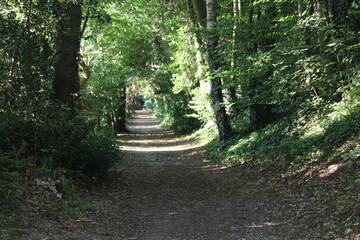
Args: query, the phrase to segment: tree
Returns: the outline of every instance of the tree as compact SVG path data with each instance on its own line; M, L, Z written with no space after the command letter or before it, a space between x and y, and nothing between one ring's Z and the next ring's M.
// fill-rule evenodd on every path
M229 123L224 104L224 100L222 91L222 87L221 78L217 76L218 72L220 68L220 57L217 51L218 44L219 38L216 32L216 27L217 9L218 7L217 0L206 0L207 18L207 32L206 36L207 52L207 58L209 69L211 88L211 94L213 107L220 139L221 140L227 140L232 135L232 131Z
M54 68L55 66L55 73L53 85L56 98L65 103L73 104L77 97L76 95L80 89L80 82L79 75L78 58L80 47L81 26L82 14L81 6L78 2L68 1L67 2L59 3L58 13L59 17L56 46L57 53L56 54Z
M267 82L272 74L272 67L268 65L262 63L261 70L260 74L255 74L249 78L249 95L251 103L249 107L250 113L250 125L252 130L257 130L262 128L276 119L272 113L273 105L268 103L267 99L261 97L264 91ZM257 19L265 30L263 36L258 37L253 50L258 52L260 54L266 54L273 48L274 40L269 33L273 24L273 22L276 16L276 9L273 3L269 3L262 8L258 9L258 14ZM252 14L249 14L249 23L253 22L252 21Z
M207 14L206 1L204 0L192 0L193 8L195 11L199 25L200 28L205 29L207 28Z
M117 110L115 113L115 130L119 133L123 132L127 132L126 125L126 98L127 100L126 93L126 84L123 82L121 82L119 87L120 89L118 109Z
M196 13L199 24L201 28L206 28L206 33L205 37L206 41L206 51L207 55L208 69L210 77L210 85L211 89L210 91L215 119L219 135L221 141L228 139L232 135L232 131L229 122L224 104L224 99L222 91L222 83L221 78L217 76L218 72L220 69L220 62L221 58L217 50L219 38L216 27L217 16L217 12L218 4L216 0L207 0L205 5L205 0L193 0L193 6ZM204 16L206 13L206 24L205 26Z

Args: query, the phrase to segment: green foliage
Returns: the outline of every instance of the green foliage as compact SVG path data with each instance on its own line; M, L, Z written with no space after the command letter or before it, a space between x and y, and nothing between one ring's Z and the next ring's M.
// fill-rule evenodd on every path
M65 105L56 102L53 97L54 60L57 56L55 49L58 30L57 25L59 18L57 1L10 1L0 1L0 163L0 238L14 235L12 227L22 223L29 216L33 214L34 209L27 209L28 202L37 203L41 208L35 215L56 217L57 213L64 207L63 211L76 213L88 207L81 204L76 193L81 185L96 180L106 172L119 158L119 151L116 145L116 137L114 132L97 125L91 117L91 111L86 111L81 104ZM39 179L48 182L59 179L63 187L63 198L67 200L58 202L37 189L35 182ZM94 1L82 1L89 9Z
M201 81L200 86L195 88L191 91L192 97L189 107L194 111L194 113L190 115L198 119L202 123L209 123L214 122L214 117L213 110L211 106L211 100L209 94L210 90L209 87L209 82Z
M75 147L73 152L68 155L67 162L64 166L70 166L69 168L79 171L87 176L91 177L95 177L103 175L113 164L119 160L119 152L116 146L115 136L113 135L102 134L90 133L86 138L79 142L78 146Z
M0 142L0 223L5 228L0 230L0 235L13 234L10 227L23 222L24 218L18 219L14 214L22 215L32 214L33 209L27 210L28 205L23 203L23 199L31 197L31 201L36 203L41 207L36 215L55 217L60 214L74 215L91 207L92 206L79 199L79 190L85 185L99 180L113 164L120 160L119 151L116 145L116 136L113 131L101 128L93 129L86 118L80 114L74 113L72 109L65 109L61 107L48 107L43 108L45 115L37 115L36 119L23 114L4 112L0 113L2 137ZM37 178L51 183L55 180L60 180L62 187L62 197L67 201L53 201L58 198L54 195L48 196L46 192L40 192L36 185Z
M47 110L47 115L37 119L32 119L19 114L9 113L2 113L1 116L4 121L2 122L1 129L4 135L0 142L0 148L3 152L27 158L32 157L36 165L55 169L59 167L77 171L89 177L100 175L104 173L118 158L115 138L115 134L102 131L94 131L83 116L74 113L70 110L50 106Z
M2 153L0 156L0 193L0 203L12 204L12 199L20 194L20 191L18 191L20 183L19 181L20 175L23 169L26 165L26 160L22 159L13 159L6 155ZM0 211L4 211L6 209L0 209Z
M226 145L214 145L213 150L209 151L210 156L222 159L226 161L265 165L269 164L275 165L282 170L302 167L306 162L312 159L322 159L323 162L340 146L350 139L356 138L360 133L360 111L358 106L349 106L345 104L341 108L335 107L331 111L327 110L322 111L323 117L319 119L317 113L305 118L292 115L280 121L269 125L258 131L244 134L226 143ZM344 159L355 155L356 151L343 155Z
M344 155L340 156L346 160L355 160L358 156L359 158L360 152L360 148L357 148L353 150L348 153L342 154ZM360 182L360 179L358 179L359 180Z
M187 102L189 97L184 94L178 93L180 94L174 95L169 94L165 95L158 95L155 99L151 98L145 98L146 102L145 107L150 110L154 112L155 116L160 120L162 126L173 129L176 134L184 134L192 132L200 127L200 123L198 119L191 116L193 110L189 108L189 103ZM169 101L171 104L170 106Z

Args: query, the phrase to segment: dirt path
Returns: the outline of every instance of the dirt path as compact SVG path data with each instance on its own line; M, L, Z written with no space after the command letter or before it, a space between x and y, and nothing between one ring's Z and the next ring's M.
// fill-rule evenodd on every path
M159 127L150 113L143 111L138 111L130 123L131 133L120 137L120 143L124 156L124 160L119 167L110 173L108 182L89 194L89 198L97 207L97 211L45 234L37 239L91 239L106 240L111 239L136 240L219 240L244 239L248 240L303 239L289 219L291 212L278 192L263 184L242 180L241 176L232 169L221 168L206 160L200 146L193 141L174 138L171 133Z

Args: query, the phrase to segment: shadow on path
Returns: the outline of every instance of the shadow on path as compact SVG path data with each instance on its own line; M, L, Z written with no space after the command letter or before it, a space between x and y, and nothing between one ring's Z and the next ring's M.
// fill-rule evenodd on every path
M133 240L228 240L251 239L266 240L301 239L300 234L294 239L292 225L289 219L289 213L284 202L278 192L263 184L242 180L241 176L232 169L219 166L204 158L202 146L194 141L173 137L170 131L161 128L148 111L137 111L133 119L129 121L130 133L119 136L119 144L123 154L123 162L109 173L107 182L88 193L88 197L95 206L97 210L87 215L84 221L80 220L55 233L48 239L89 239L108 240L112 239Z
M179 240L202 239L206 240L233 239L286 239L290 224L283 212L283 205L276 193L270 189L255 183L244 183L236 177L232 170L220 167L205 159L203 153L202 146L192 140L186 140L172 136L171 132L161 128L149 112L137 111L134 117L129 123L131 133L120 137L120 147L124 154L124 163L120 166L126 170L125 178L130 186L126 189L113 184L114 192L110 198L114 204L108 207L102 218L110 217L112 224L116 223L116 231L111 227L111 231L118 239L165 240Z

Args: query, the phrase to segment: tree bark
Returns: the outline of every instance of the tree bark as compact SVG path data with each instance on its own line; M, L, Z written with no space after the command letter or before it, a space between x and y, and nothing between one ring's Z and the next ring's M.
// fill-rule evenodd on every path
M239 35L238 31L239 31L240 24L241 10L241 0L234 0L233 3L233 38L232 51L231 68L233 76L232 77L232 82L240 81L236 78L240 77L235 73L237 72L238 52L238 46L240 42ZM237 90L236 86L231 86L229 89L229 95L231 103L233 104L231 110L231 117L235 117L238 111L238 106Z
M198 21L199 24L201 29L206 29L207 27L207 9L205 0L192 0L194 10L196 14Z
M198 70L197 73L198 75L202 75L203 71L203 66L207 65L206 64L206 61L204 55L201 51L201 49L204 44L204 35L199 32L195 34L194 39L194 47L196 50L196 62L198 66ZM205 23L204 28L206 28L206 7L205 3L202 10L201 10L194 7L193 1L197 1L195 0L188 0L188 11L190 16L191 26L194 27L198 27L199 24L201 29L200 18L199 14L196 14L197 10L199 12L205 13ZM201 81L197 81L195 86L199 86ZM196 6L199 7L199 4Z
M231 137L232 133L231 127L229 123L224 104L221 79L215 75L219 68L219 56L217 52L217 48L219 39L218 35L216 33L215 26L217 15L217 0L206 0L207 18L207 33L206 37L207 49L207 54L210 77L212 104L213 107L220 140L222 141L227 139Z
M116 114L115 126L115 130L119 133L123 132L127 132L126 125L126 87L124 83L121 87L121 91L119 99L120 103Z
M77 98L76 94L80 91L79 78L78 56L80 48L81 22L82 16L81 4L69 2L67 3L60 3L58 29L56 46L57 50L57 54L55 58L55 74L53 84L55 94L55 98L65 103L73 104Z
M262 88L271 75L273 71L270 66L262 76L254 76L250 77L249 82L249 97L251 101L251 105L249 106L250 118L250 126L251 130L256 130L260 129L264 127L270 123L276 120L276 116L272 113L273 105L269 104L262 103L258 92L263 91ZM260 8L257 15L257 20L267 21L270 24L275 17L276 9L274 6L268 6L263 9L264 13L261 12ZM258 51L265 52L271 50L271 45L274 43L275 39L265 37L256 42L256 46L252 51ZM248 19L249 23L253 21L252 13L249 13L249 17ZM268 27L269 25L264 25Z

